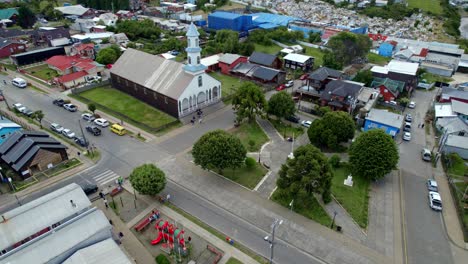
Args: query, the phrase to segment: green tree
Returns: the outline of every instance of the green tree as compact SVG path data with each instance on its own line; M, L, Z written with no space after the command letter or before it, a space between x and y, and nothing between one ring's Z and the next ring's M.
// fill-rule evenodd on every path
M348 141L354 137L355 130L355 126L353 121L348 113L341 111L327 112L322 118L314 121L311 126L308 130L308 136L311 143L317 146L325 146L329 148L336 149L339 143Z
M89 103L88 106L88 110L91 111L94 115L97 108L95 104L93 103Z
M106 65L115 63L120 56L120 50L118 51L113 47L114 45L111 46L100 50L97 55L96 60L98 63Z
M399 155L396 143L392 138L382 130L378 129L373 129L359 135L349 149L349 161L354 175L371 180L382 178L392 170L396 168L399 159Z
M166 180L165 173L153 164L144 164L135 168L132 172L129 177L130 182L133 188L141 194L146 195L155 195L161 192L165 188L166 184Z
M42 119L43 119L45 115L42 111L43 110L38 110L34 112L33 111L32 118L38 120L39 123L41 128L42 128Z
M252 123L257 115L262 115L265 108L267 104L264 94L260 87L251 82L244 82L239 88L234 95L232 101L233 109L236 111L237 119L240 123L243 119L248 118L250 123L251 121Z
M274 115L279 118L285 118L294 114L295 110L295 104L290 94L289 94L284 91L280 91L282 92L277 93L272 96L268 102L267 113L270 114Z
M321 38L321 34L319 32L315 32L313 33L309 33L309 42L312 43L317 43L322 41Z
M323 62L323 66L326 67L338 70L340 70L343 68L343 64L340 62L336 60L335 56L331 51L327 50L324 51Z
M223 169L228 168L238 168L243 164L246 156L246 150L239 139L233 135L222 130L214 130L203 135L194 145L192 150L192 154L195 164L199 165L204 169L217 169L222 173Z
M294 159L288 159L285 164L283 164L279 172L279 177L277 181L277 185L279 189L286 191L295 199L302 192L306 194L310 197L314 193L321 194L327 191L329 191L331 186L332 172L326 156L317 148L309 144L298 147L294 152Z
M327 45L333 52L336 61L343 65L349 65L354 59L359 58L365 58L370 49L372 45L370 38L366 35L350 33L351 32L341 32L336 35L330 38Z
M18 9L18 21L19 25L23 28L31 28L34 24L36 21L36 17L32 10L25 5L21 5Z
M370 87L372 83L373 79L372 72L369 70L361 70L363 71L359 71L353 79L353 81L360 82L365 84L365 86Z

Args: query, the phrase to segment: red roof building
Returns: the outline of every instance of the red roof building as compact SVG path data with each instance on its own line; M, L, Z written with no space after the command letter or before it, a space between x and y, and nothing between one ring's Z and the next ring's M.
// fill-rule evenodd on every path
M368 35L371 40L376 41L384 41L386 40L388 36L383 35L379 33L380 34L375 34L369 33Z
M88 75L89 74L85 71L79 71L73 73L64 75L57 78L58 82L63 84L64 83L71 82L84 77Z
M86 58L82 58L81 59L79 55L71 56L58 55L50 58L46 60L46 64L48 64L50 68L55 70L61 75L69 74L72 73L83 70L87 71L89 73L94 71L92 70L97 68L97 66L93 60Z
M72 56L77 55L78 55L82 58L94 59L95 57L94 43L76 43L78 44L74 44L71 48L70 53Z

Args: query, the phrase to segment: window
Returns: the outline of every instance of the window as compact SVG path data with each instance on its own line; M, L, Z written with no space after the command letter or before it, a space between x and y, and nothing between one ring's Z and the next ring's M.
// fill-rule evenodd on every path
M200 64L200 56L197 56L197 64Z
M188 60L188 64L191 64L191 57L189 55Z
M147 93L147 89L145 88L143 88L143 91L146 96Z
M199 76L198 79L198 86L201 87L203 86L202 76Z
M157 93L155 92L153 92L153 96L156 101L157 99Z
M165 103L168 104L168 102L167 97L163 98L165 99Z
M52 36L51 35L47 35L47 39L50 40L52 39Z
M128 85L128 80L125 80L125 85L127 85L128 87L129 83ZM136 90L136 87L135 88Z
M120 77L118 76L116 76L116 79L117 83L120 83Z
M199 46L199 40L197 38L195 41L196 46Z

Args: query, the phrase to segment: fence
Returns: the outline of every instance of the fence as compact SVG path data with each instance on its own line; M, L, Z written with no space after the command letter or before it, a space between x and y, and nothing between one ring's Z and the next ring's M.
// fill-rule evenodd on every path
M2 109L0 109L0 114L5 117L27 130L35 130L35 129L21 118L17 116L13 113L11 113Z
M76 94L75 95L89 90L98 87L105 86L110 84L110 82L109 80L105 80L97 83L94 83L86 84L80 87L72 88L71 90L72 94Z

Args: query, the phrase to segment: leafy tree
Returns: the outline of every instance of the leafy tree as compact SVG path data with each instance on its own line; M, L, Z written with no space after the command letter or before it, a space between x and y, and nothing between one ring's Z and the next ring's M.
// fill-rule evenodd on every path
M382 178L392 170L396 168L399 158L399 153L395 141L387 134L382 130L378 129L374 129L363 133L357 137L355 141L351 146L349 150L349 160L352 169L352 173L358 176L371 180Z
M244 118L248 118L249 122L253 122L256 116L263 114L264 109L267 105L264 94L260 87L251 82L244 82L239 88L234 95L232 102L233 108L236 112L238 122L242 121Z
M327 45L333 52L334 57L336 61L343 65L349 65L354 59L359 58L365 58L372 45L370 38L366 35L350 33L351 32L340 32L340 33L330 38Z
M322 41L321 38L321 34L319 32L315 32L313 33L309 33L309 42L312 43L317 43Z
M43 110L39 110L35 111L32 115L32 118L38 120L39 123L41 128L42 128L42 122L41 124L43 117L44 119L45 114L41 111Z
M25 5L21 5L18 9L18 21L19 25L23 28L31 28L34 24L36 22L36 18L35 15L32 10Z
M153 20L146 19L141 21L131 20L118 20L116 27L116 33L125 33L128 38L132 41L135 41L141 38L152 40L157 40L161 33L161 29L155 26Z
M370 87L372 83L373 79L372 72L369 70L362 70L364 71L359 71L353 79L353 81L364 83L365 83L365 86Z
M107 65L108 64L113 64L120 57L121 53L119 46L115 45L111 45L110 47L102 49L98 52L98 54L96 58L96 61L101 64Z
M285 118L294 114L295 110L295 104L290 94L289 94L284 91L280 91L282 92L277 93L272 96L268 102L267 113L270 114L274 115L279 118Z
M326 67L338 70L340 70L343 68L343 64L340 62L336 60L335 56L331 51L327 50L324 52L323 61L323 66Z
M92 112L94 114L97 108L95 104L93 103L89 103L88 106L88 110Z
M308 136L311 143L317 146L325 146L333 149L337 148L339 143L348 141L354 137L355 130L355 126L353 121L347 112L337 111L335 112L329 112L324 115L323 118L314 121L311 126L308 130Z
M223 169L228 168L236 168L241 166L244 162L246 155L246 150L238 138L222 130L214 130L203 135L194 145L192 151L192 156L193 154L195 164L199 165L204 169L217 169L222 173Z
M294 159L288 159L285 164L283 164L279 172L279 176L277 183L278 188L289 193L294 199L302 192L303 192L310 196L314 193L321 194L330 190L332 175L331 167L327 161L327 157L315 147L309 144L298 147L294 152Z
M335 154L329 158L329 161L328 159L330 165L334 168L338 168L340 165L340 161L341 157L336 154Z
M165 173L153 164L144 164L135 168L132 172L129 177L130 182L133 188L141 194L146 195L155 195L159 193L164 189L166 184L166 180Z

